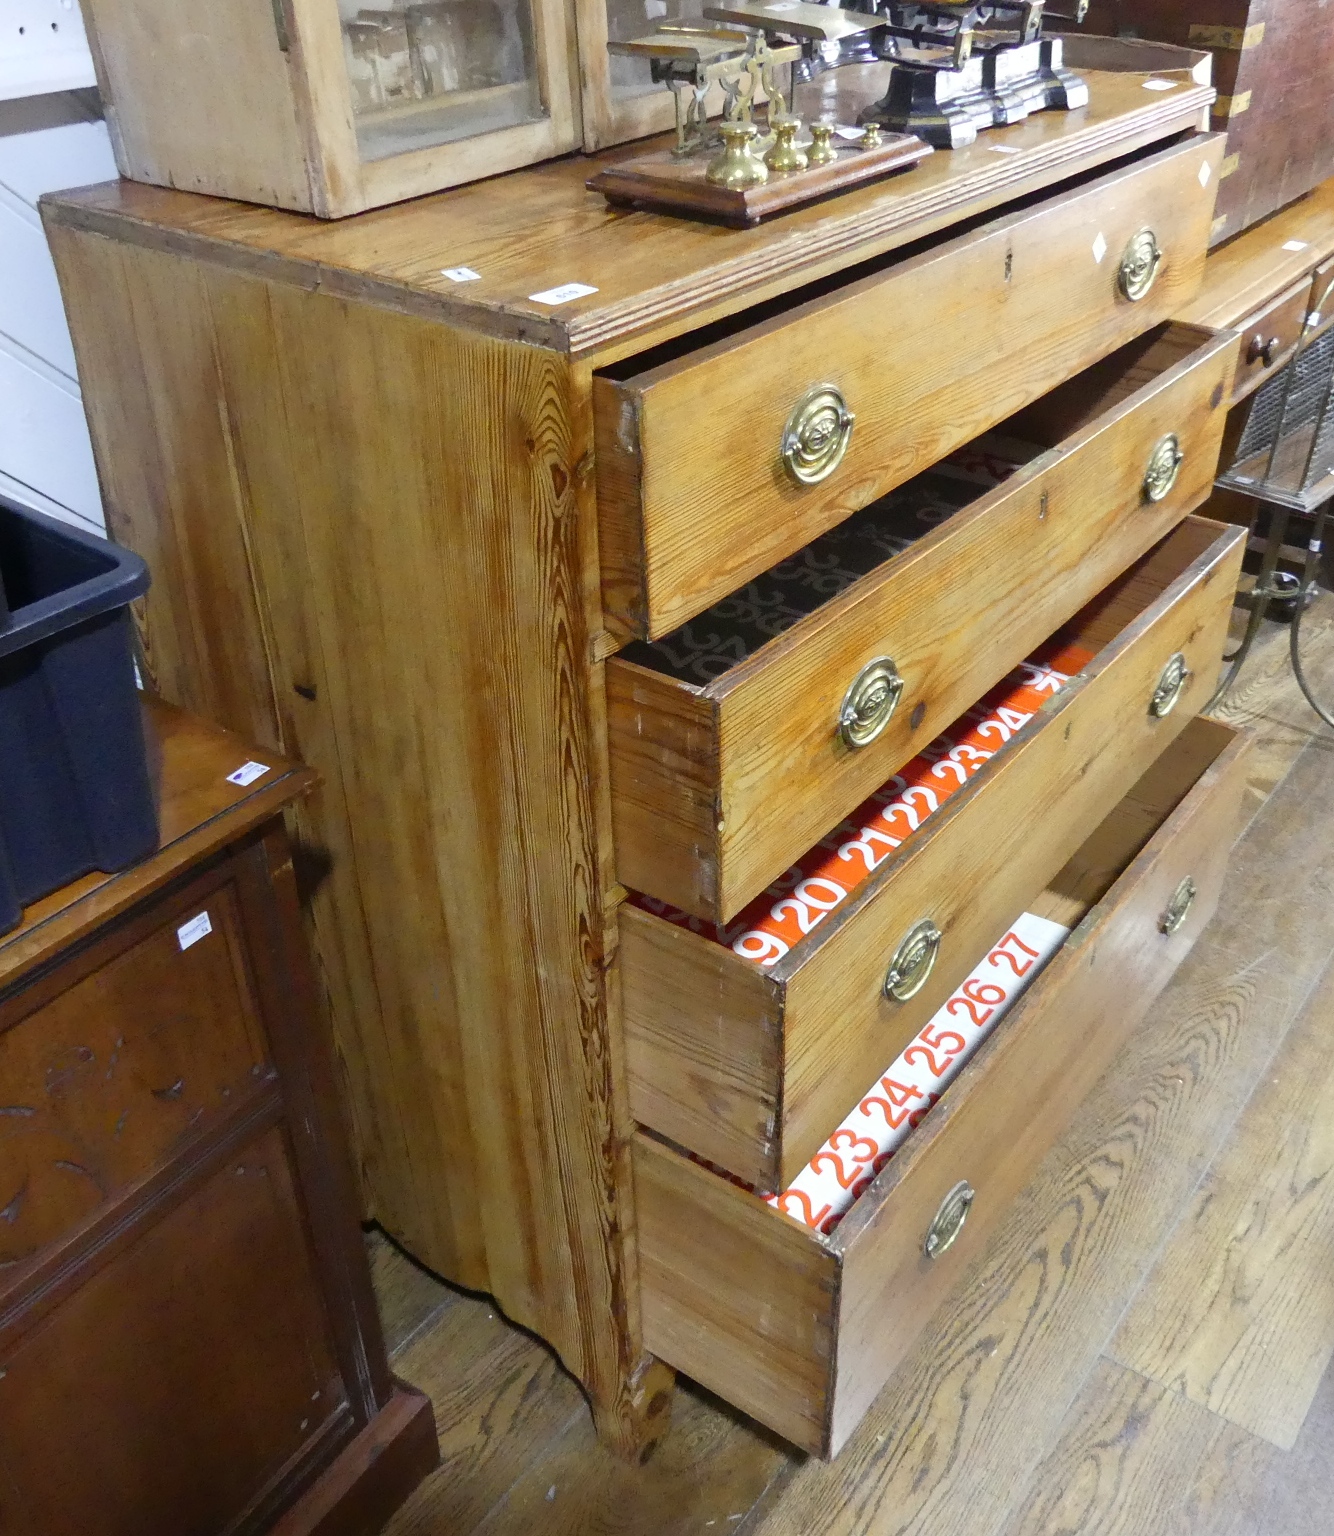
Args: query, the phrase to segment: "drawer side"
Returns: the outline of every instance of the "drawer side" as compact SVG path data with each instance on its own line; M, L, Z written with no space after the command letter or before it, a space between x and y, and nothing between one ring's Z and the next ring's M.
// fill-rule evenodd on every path
M633 1118L723 1167L757 1171L772 1158L778 1117L781 1046L781 1000L762 972L724 946L626 904L620 912L620 969L631 1110Z
M839 1260L807 1229L773 1211L754 1196L720 1178L641 1132L633 1143L645 1347L805 1450L819 1452L826 1442Z

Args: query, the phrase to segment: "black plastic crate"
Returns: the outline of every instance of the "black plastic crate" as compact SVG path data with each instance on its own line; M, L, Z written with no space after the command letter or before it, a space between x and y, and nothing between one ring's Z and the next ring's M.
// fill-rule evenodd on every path
M24 905L90 871L115 872L156 851L158 827L134 672L132 621L127 604L147 590L149 579L145 563L132 553L0 498L0 831L0 932L19 923Z

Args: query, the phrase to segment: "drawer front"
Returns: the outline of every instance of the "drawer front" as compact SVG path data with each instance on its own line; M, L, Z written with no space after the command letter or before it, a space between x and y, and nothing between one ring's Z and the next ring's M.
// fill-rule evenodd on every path
M21 1266L73 1230L170 1157L184 1140L210 1127L239 1102L247 1087L267 1074L264 1036L247 972L237 891L215 878L107 940L33 988L0 1001L0 1215L0 1267Z
M867 1079L899 1052L966 976L975 956L1030 901L1213 692L1244 546L1244 531L1191 517L1103 595L1065 632L1096 654L1092 663L915 834L773 966L763 971L716 942L634 907L624 909L622 927L623 997L634 1118L765 1191L784 1187L863 1092ZM928 920L941 935L934 969L909 1001L892 1001L884 992L888 962L911 931ZM1183 658L1188 673L1174 708L1158 715L1150 705L1173 657Z
M1200 285L1223 140L1201 136L861 279L707 346L664 361L649 354L595 377L593 390L604 608L609 626L621 634L660 637L888 490L902 483L1122 343L1179 311Z
M1239 359L1233 386L1233 401L1244 398L1287 361L1297 343L1306 319L1311 291L1310 279L1305 279L1275 300L1257 315L1248 318L1238 326L1242 339Z
M1244 795L1244 740L1226 726L1198 720L1171 750L1206 762L1202 775L912 1137L827 1240L644 1134L636 1138L636 1180L646 1348L802 1447L828 1456L837 1453L931 1315L945 1301L1090 1089L1180 963L1215 908ZM976 1194L957 1242L934 1260L925 1256L924 1239L947 1194L965 1180ZM1182 927L1165 935L1162 918L1187 877L1198 891Z
M610 757L618 876L622 882L705 920L728 920L1210 493L1218 457L1237 342L1232 336L1177 324L1139 340L1080 377L1017 420L1029 441L1054 444L1006 481L708 686L700 689L619 656L607 666ZM840 731L840 716L852 682L869 663L890 657L904 689L888 725L866 746L849 746ZM1160 501L1147 489L1147 468L1169 434L1184 455L1174 485ZM1062 417L1077 400L1086 418L1071 424Z

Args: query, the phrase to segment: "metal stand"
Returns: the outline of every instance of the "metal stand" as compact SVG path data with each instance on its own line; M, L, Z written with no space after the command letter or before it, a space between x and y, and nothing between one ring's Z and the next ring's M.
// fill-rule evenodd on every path
M1319 718L1334 730L1334 715L1315 698L1300 662L1300 635L1304 612L1314 596L1327 519L1334 500L1334 328L1319 329L1334 295L1332 280L1307 318L1294 360L1256 395L1232 467L1217 479L1216 487L1244 494L1270 509L1270 525L1256 584L1249 597L1250 615L1242 641L1230 658L1228 671L1208 707L1213 708L1235 684L1273 602L1295 602L1290 635L1290 657L1294 676L1305 698ZM1279 572L1278 563L1293 513L1314 519L1300 579Z

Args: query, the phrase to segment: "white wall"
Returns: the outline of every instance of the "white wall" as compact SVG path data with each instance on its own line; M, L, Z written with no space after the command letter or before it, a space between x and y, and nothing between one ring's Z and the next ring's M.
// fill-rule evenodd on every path
M0 492L20 502L101 532L102 511L71 345L54 271L35 204L41 193L115 178L114 161L94 90L82 90L0 100ZM21 8L0 0L0 63L4 58L4 28L13 29Z

